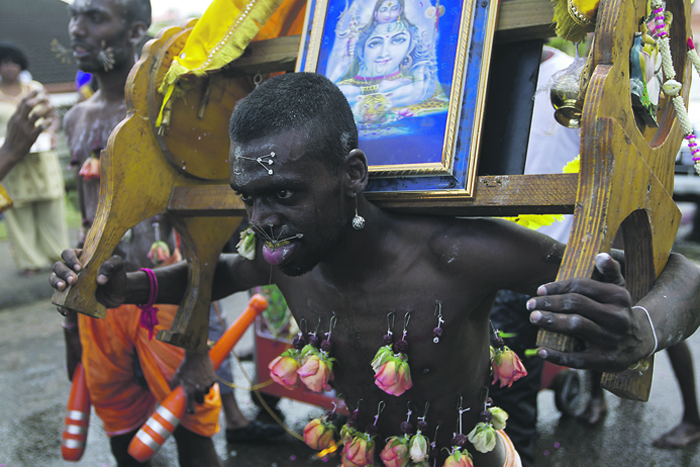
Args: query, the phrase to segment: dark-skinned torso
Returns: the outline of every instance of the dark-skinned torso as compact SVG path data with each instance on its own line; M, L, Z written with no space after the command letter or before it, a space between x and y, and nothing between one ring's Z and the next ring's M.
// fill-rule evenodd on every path
M320 318L320 334L327 332L332 315L338 319L332 333L330 357L335 358L333 386L352 412L359 405L360 431L373 421L380 400L387 404L378 421L380 450L387 437L400 434L400 423L405 420L409 401L414 412L413 425L429 401L427 436L432 439L439 424L438 447L449 447L457 422L460 397L464 408L471 408L463 416L463 434L473 429L484 406L480 396L484 387L490 387L489 314L497 290L504 288L533 294L538 286L554 279L564 247L546 237L503 221L402 215L381 210L360 196L358 210L367 220L364 230L354 231L349 223L354 213L354 198L346 180L354 178L352 167L335 178L300 154L296 141L286 136L232 151L232 187L243 196L251 223L272 229L272 238L304 233L291 254L279 267L264 262L260 237L253 262L232 254L223 260L225 273L217 275L214 294L273 282L280 288L298 324L303 319L312 331ZM387 331L387 314L395 313L394 342L401 340L405 312L412 313L407 329L408 355L413 387L398 397L385 393L375 385L371 362ZM336 233L338 237L317 265L303 275L289 276L279 269L302 263L310 251ZM261 155L276 151L275 173L271 176L238 156ZM502 448L482 456L469 445L478 466L502 465ZM437 324L435 304L442 301L444 335L437 344L433 342L433 329ZM288 225L287 233L279 234L282 225Z
M65 115L64 128L69 148L79 170L87 159L107 146L107 142L112 131L126 116L126 104L123 98L119 99L107 99L99 90L87 100L76 105ZM152 219L148 219L133 227L127 241L121 241L115 252L125 258L127 271L135 271L142 267L154 267L146 255L151 245L155 240L155 236ZM81 213L87 230L92 224L98 207L100 179L87 180L80 176L76 176ZM167 240L171 234L169 224L164 220L160 220L161 239Z
M91 72L97 80L99 89L93 96L71 108L64 118L64 128L73 161L77 164L76 170L80 170L86 160L94 155L99 157L101 150L106 148L109 137L114 129L126 116L125 87L128 75L135 62L135 44L138 38L135 32L139 27L137 22L125 24L125 4L117 0L74 0L69 7L71 18L68 28L75 57L81 70ZM154 267L146 255L155 239L153 220L149 219L132 228L130 233L114 252L125 258L126 269L132 271L145 267ZM87 180L77 175L77 181L80 207L84 228L89 229L95 218L99 201L100 179ZM111 68L107 69L99 57L105 47L111 48L114 59ZM170 234L170 227L165 220L160 220L161 239L167 240Z

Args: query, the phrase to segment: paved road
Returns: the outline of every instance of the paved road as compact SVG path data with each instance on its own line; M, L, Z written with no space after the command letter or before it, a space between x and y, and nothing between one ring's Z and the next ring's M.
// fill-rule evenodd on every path
M88 436L88 445L83 459L77 463L64 462L60 457L60 435L69 388L64 369L64 348L59 316L49 302L50 292L45 275L31 279L18 278L11 259L8 242L0 242L0 464L9 467L54 467L71 465L91 467L114 466L107 439L97 418L93 415ZM651 447L651 440L673 426L681 417L680 396L665 353L656 358L656 372L650 403L638 403L620 399L608 394L610 412L602 427L590 428L561 416L554 406L552 390L542 390L539 396L540 415L538 422L537 467L617 467L630 465L655 467L700 466L700 443L681 450L664 450ZM311 450L290 435L277 439L274 443L227 446L220 432L214 437L215 445L226 466L268 466L287 467L324 464L313 459ZM284 399L280 405L292 430L300 433L309 416L321 414L320 409ZM175 445L170 441L153 460L154 467L177 466ZM245 296L236 296L226 301L225 308L230 321L243 308L247 300ZM237 398L247 416L253 418L258 411L245 390L237 390ZM689 340L696 363L700 361L700 337L696 335ZM690 256L700 258L700 248L696 245L681 245ZM251 347L252 341L249 335L240 342L237 351L242 354ZM239 367L236 371L236 381L245 386L245 377ZM251 362L243 362L243 369L251 375L253 368Z

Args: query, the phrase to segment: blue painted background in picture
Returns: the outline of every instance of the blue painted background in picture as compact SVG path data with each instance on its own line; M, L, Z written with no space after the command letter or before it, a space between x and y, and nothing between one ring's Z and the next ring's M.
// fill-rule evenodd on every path
M463 3L451 1L443 5L432 0L360 0L336 1L330 0L328 5L317 70L336 83L346 96L352 108L360 135L360 147L366 152L371 166L441 163L449 100L459 36Z

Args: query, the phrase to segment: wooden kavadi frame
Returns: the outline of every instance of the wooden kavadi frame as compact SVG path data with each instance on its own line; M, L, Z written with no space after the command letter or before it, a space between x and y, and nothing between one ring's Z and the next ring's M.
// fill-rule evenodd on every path
M81 259L84 266L75 285L54 295L52 302L98 318L106 311L95 299L97 269L110 255L127 229L157 214L167 214L182 236L183 254L189 265L189 285L171 330L159 332L158 339L198 351L206 351L211 283L219 252L246 211L228 185L227 122L235 101L252 89L252 75L277 71L293 71L299 49L300 37L286 37L251 44L247 52L223 71L200 79L173 105L171 126L160 136L153 123L163 101L156 89L174 55L178 55L191 29L168 28L149 43L127 79L127 117L112 133L103 156L100 201L96 221L86 240ZM607 0L598 11L589 83L582 115L580 174L474 176L474 192L450 198L432 194L436 186L421 192L368 193L368 197L380 207L409 213L460 216L479 215L498 216L538 213L574 213L573 228L558 276L559 280L591 276L596 253L608 250L618 231L622 233L625 246L627 287L635 301L644 296L665 266L678 228L681 214L672 199L674 161L684 135L672 105L664 105L658 115L659 129L648 128L637 122L631 108L629 77L629 53L633 37L646 13L646 0ZM551 37L552 10L549 0L501 0L495 40L503 42ZM683 96L688 97L691 69L686 56L686 39L690 36L690 0L670 2L667 7L674 19L670 34L676 77L683 85ZM652 371L651 361L646 370L602 377L604 386L619 395L639 400L648 400ZM541 332L539 345L564 350L576 347L570 338ZM214 146L203 152L197 138L206 132ZM486 1L478 3L485 11L495 7ZM507 157L507 153L480 156Z

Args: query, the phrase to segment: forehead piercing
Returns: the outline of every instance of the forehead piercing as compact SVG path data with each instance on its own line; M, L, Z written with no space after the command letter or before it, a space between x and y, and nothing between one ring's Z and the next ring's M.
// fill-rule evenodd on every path
M352 227L356 230L362 230L365 226L366 221L363 217L358 214L358 204L357 193L353 193L355 200L355 214L352 220Z
M234 156L238 159L242 159L252 161L257 163L267 171L268 175L273 175L273 170L267 166L271 166L274 162L273 159L276 155L274 151L267 155L255 158L251 158L238 155ZM264 158L267 157L267 159Z

